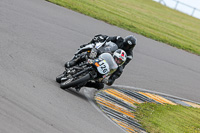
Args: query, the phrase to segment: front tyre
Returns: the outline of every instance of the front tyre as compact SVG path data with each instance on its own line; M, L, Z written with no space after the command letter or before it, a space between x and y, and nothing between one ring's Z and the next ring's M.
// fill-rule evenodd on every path
M90 74L86 74L86 75L82 77L79 79L73 81L69 81L73 79L66 80L68 81L63 82L60 84L60 88L65 89L72 87L74 87L78 85L86 82L91 79L91 78Z

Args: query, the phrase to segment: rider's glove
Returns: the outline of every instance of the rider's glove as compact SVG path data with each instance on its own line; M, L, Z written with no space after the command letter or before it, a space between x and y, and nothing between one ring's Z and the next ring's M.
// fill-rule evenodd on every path
M89 54L89 58L94 59L97 55L98 54L97 51L98 53L97 49L93 48L91 51L90 56Z
M114 80L110 79L109 78L106 84L109 86L111 86L114 82Z
M104 78L102 81L103 83L109 86L111 86L114 82L115 81L110 79Z
M96 35L92 40L91 42L94 42L92 43L97 42L104 42L106 38L104 37L106 36L104 36L100 34L101 35Z

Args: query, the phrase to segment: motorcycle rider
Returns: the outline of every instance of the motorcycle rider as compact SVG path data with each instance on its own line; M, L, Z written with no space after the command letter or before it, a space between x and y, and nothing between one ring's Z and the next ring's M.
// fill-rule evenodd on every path
M104 87L104 83L107 84L108 84L108 83L110 79L118 68L122 66L125 62L127 58L126 52L125 51L121 49L117 49L113 54L112 56L115 63L111 65L108 66L114 66L114 69L110 68L111 69L108 75L106 76L110 78L104 78L104 79L100 81L90 82L92 81L87 82L84 86L89 87L93 87L97 89L103 89ZM103 55L109 54L111 53L104 53L99 56L99 58L105 59L103 58L107 56L105 56ZM77 86L76 91L78 91L81 89L78 87ZM109 63L113 62L111 61L109 62L107 63Z
M123 38L120 36L116 36L110 37L106 35L99 34L99 35L94 36L94 38L87 44L81 45L80 48L87 46L89 44L96 42L104 42L104 41L108 42L110 41L116 44L117 44L118 48L123 50L125 51L127 55L127 59L125 63L118 68L115 72L116 73L113 73L111 77L110 77L108 82L107 85L112 85L116 79L120 77L123 71L123 70L128 63L132 60L133 56L133 50L137 42L137 39L132 35L127 36L124 38ZM76 64L73 60L72 58L72 60L66 63L65 66L65 67L69 67L74 65Z
M137 39L132 35L127 36L124 38L123 38L120 36L116 36L110 37L106 35L98 34L100 35L97 35L92 39L90 43L93 43L97 41L101 42L105 41L109 42L109 41L113 42L117 45L119 49L123 49L126 53L127 55L127 59L125 63L119 67L118 68L111 76L108 81L107 85L109 85L109 86L113 84L116 79L120 77L123 71L123 70L128 63L132 60L133 56L133 49L135 46L137 42ZM81 47L84 46L83 44Z

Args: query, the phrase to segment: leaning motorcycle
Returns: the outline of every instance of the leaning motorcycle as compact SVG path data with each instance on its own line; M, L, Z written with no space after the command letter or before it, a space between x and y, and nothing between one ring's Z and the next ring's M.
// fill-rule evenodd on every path
M113 42L107 43L102 43L92 44L78 50L73 58L82 58L81 62L74 66L69 68L65 68L65 70L63 73L56 77L56 81L59 83L61 88L64 89L71 88L69 87L79 88L85 85L88 81L93 82L97 82L95 81L101 82L108 76L115 71L118 67L111 54L108 53L115 51L117 48L116 44L112 43ZM97 50L100 50L106 52L97 57Z

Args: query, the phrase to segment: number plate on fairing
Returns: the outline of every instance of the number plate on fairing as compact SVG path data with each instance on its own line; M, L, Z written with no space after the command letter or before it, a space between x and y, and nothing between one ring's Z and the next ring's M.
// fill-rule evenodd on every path
M109 67L108 63L104 60L101 61L97 63L100 65L97 67L97 69L100 74L105 74L109 73L110 70Z

